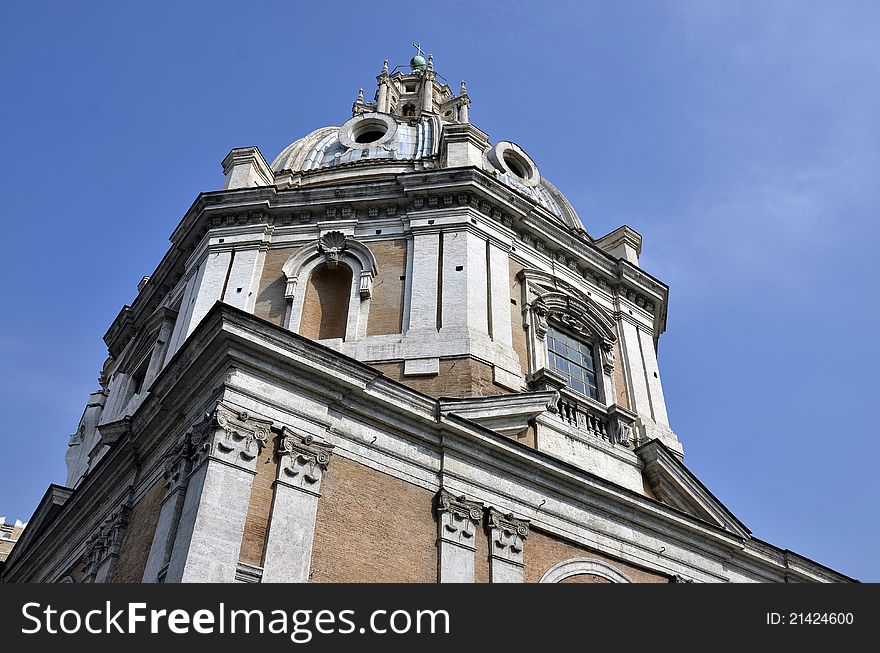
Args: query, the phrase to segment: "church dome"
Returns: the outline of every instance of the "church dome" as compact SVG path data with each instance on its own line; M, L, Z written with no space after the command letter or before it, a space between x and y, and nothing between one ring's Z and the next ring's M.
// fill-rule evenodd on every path
M355 116L341 126L331 126L316 130L286 147L272 163L272 170L277 173L282 171L303 172L348 164L380 161L419 161L436 155L439 127L439 119L430 115L423 115L413 124L408 120L401 120L390 114L370 112Z
M273 173L308 173L320 175L313 181L322 179L321 171L351 170L353 175L369 165L375 173L397 174L408 171L441 168L445 165L441 150L442 130L455 122L444 117L449 112L419 111L413 116L406 111L413 101L403 95L397 107L400 114L378 110L374 104L364 102L361 92L355 105L356 114L340 126L330 126L318 129L288 145L275 159L271 166ZM483 152L481 165L484 171L509 188L537 203L556 217L566 226L580 232L584 231L581 221L573 207L555 186L542 177L536 164L518 145L509 141L500 141Z

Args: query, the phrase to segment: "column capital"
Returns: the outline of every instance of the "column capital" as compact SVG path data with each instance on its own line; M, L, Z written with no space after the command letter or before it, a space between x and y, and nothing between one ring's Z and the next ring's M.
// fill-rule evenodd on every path
M512 513L504 513L494 508L489 508L487 524L490 536L490 558L498 559L519 566L524 564L523 560L524 540L528 537L529 529L529 520L514 518Z
M125 532L129 522L131 511L130 500L126 501L115 509L101 523L87 541L85 550L82 560L85 582L106 582L112 570L112 563L107 573L98 574L109 560L118 557Z
M317 494L320 488L320 484L324 473L328 468L334 445L321 441L310 435L300 435L284 425L278 448L279 462L277 476L277 481L306 492Z
M484 505L479 502L467 500L464 495L456 495L442 488L436 498L436 508L438 516L439 540L449 542L473 550L477 549L474 542L477 524L482 520Z
M192 469L197 468L201 462L209 458L252 471L255 465L255 460L263 446L267 444L270 438L272 422L252 416L246 411L232 407L220 402L212 412L206 413L203 420L193 427L189 436L189 442L192 452Z
M173 444L163 457L163 485L166 499L176 491L185 487L192 455L192 447L189 437L182 437Z

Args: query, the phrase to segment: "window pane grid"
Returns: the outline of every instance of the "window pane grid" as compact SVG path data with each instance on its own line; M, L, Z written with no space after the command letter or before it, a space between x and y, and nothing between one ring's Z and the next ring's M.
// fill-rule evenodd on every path
M550 368L565 378L568 386L575 391L593 398L598 398L598 393L594 357L592 348L588 343L582 342L552 327L548 327L547 339L548 347L548 363Z

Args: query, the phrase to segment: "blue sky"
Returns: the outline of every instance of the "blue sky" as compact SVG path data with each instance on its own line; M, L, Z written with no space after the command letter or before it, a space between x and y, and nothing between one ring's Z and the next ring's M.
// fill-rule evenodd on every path
M419 40L454 87L464 77L473 103L470 119L496 140L518 142L574 204L590 233L599 236L625 223L644 234L642 267L671 285L668 330L660 342L660 360L671 423L685 446L687 464L759 537L864 580L880 581L877 461L878 280L874 258L880 230L880 4L873 2L448 2L440 3L358 2L310 3L7 3L0 29L0 117L5 155L0 160L5 251L0 260L0 338L3 465L0 469L0 514L27 520L49 482L64 483L64 453L107 352L100 338L122 305L133 300L140 277L150 274L168 247L167 237L198 193L222 186L221 161L231 147L257 145L270 160L287 144L315 128L344 121L360 86L370 95L383 59L405 64Z

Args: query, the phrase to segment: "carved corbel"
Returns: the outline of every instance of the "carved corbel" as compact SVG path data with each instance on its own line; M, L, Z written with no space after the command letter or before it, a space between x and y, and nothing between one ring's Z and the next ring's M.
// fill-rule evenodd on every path
M292 276L287 279L285 290L285 299L290 300L294 299L297 284L298 276Z
M612 374L614 370L615 362L614 345L614 341L606 338L602 340L600 347L602 351L602 363L603 369L606 374Z
M369 270L362 270L360 277L359 290L361 299L369 299L372 293L373 273Z
M548 328L547 323L548 310L543 304L539 303L532 304L533 323L535 327L535 334L540 340L544 340L546 336Z

